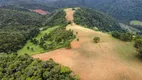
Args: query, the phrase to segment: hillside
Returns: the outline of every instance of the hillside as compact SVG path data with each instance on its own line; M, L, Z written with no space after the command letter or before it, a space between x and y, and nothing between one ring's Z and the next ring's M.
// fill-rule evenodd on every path
M136 34L141 34L142 27L141 16L141 1L139 0L101 0L52 0L5 0L1 0L0 3L0 79L5 80L20 80L18 79L27 80L84 80L142 80L142 61L139 59L142 59L142 36ZM44 13L42 14L38 14L39 11ZM46 15L46 14L49 10L50 14ZM66 7L73 7L75 8L64 8ZM60 7L62 9L55 10ZM117 22L118 19L122 23ZM76 6L81 6L77 8ZM83 8L88 7L90 8ZM97 9L99 10L92 10ZM109 16L112 15L113 17ZM115 17L116 19L112 18ZM78 76L74 75L77 74Z
M0 79L3 80L59 80L57 79L63 80L61 79L68 80L79 80L78 78L69 68L62 65L56 63L51 59L47 61L42 61L38 59L34 59L27 55L18 56L16 55L12 55L0 54Z
M65 66L56 63L51 59L46 61L42 61L38 59L34 59L29 56L31 54L27 51L33 52L31 53L35 54L34 50L35 51L39 53L41 53L40 49L44 51L53 50L58 48L65 47L69 48L70 46L70 42L76 37L73 35L73 31L69 30L67 31L64 27L68 24L65 20L65 16L63 15L64 17L61 15L66 13L62 10L56 10L58 11L49 15L41 15L31 12L15 8L0 8L0 79L5 80L37 80L35 79L42 80L59 80L57 79L64 80L79 80L79 77L74 74L71 69ZM20 53L18 50L20 50L23 49L23 52ZM60 15L60 18L58 18L58 15ZM24 53L28 53L28 55ZM25 48L26 45L26 50Z
M79 6L84 7L88 7L90 8L99 10L104 12L114 17L122 22L127 22L127 23L132 20L142 20L140 17L142 16L142 5L141 7L142 1L140 0L58 0L53 3L53 4L59 7L75 7L73 6L77 7Z
M34 58L38 58L42 60L47 60L51 58L57 62L64 65L69 66L74 72L80 76L81 80L141 80L142 78L141 72L142 66L141 60L140 60L136 57L137 53L134 47L132 42L125 42L118 40L114 38L110 35L109 34L96 31L86 28L85 28L82 26L71 23L73 24L69 24L66 28L67 30L72 29L76 35L76 36L79 40L78 42L77 39L71 42L72 49L66 49L64 48L56 50L49 52L43 54L33 55ZM75 18L73 18L74 11L71 9L65 9L66 13L66 17L67 21L73 22L71 21ZM98 43L94 43L93 40L94 37L100 37L101 41ZM75 33L77 32L78 34Z
M43 9L43 10L51 12L52 11L59 8L72 7L86 7L99 10L104 12L105 13L106 13L114 17L121 22L125 23L129 23L132 20L142 20L141 18L142 14L141 11L142 13L142 5L141 7L142 1L140 0L15 0L17 1L13 0L1 0L1 5L8 4L21 6L29 9Z
M105 31L107 32L112 31L122 31L122 30L120 26L115 20L116 19L114 19L106 14L103 13L96 10L93 10L85 8L80 8L82 9L77 9L74 15L74 22L79 25L85 26L89 28L94 29L96 28L96 30Z
M40 18L41 16L37 14L23 11L7 9L2 9L1 7L0 12L0 39L1 37L0 42L0 53L3 52L8 53L15 52L19 49L23 47L23 46L26 42L26 41L32 37L33 37L39 33L39 31L38 26L39 28L42 24L42 20Z

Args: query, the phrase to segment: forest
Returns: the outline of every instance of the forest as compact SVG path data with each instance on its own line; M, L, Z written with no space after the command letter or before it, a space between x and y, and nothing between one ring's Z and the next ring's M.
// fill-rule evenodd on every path
M79 80L79 77L74 74L69 68L62 65L56 63L51 59L47 61L42 61L38 59L34 59L31 57L25 54L26 55L19 56L15 54L8 55L6 54L0 54L0 79L3 80Z
M56 63L51 59L47 61L42 61L38 59L34 59L28 55L27 54L23 55L19 55L17 51L25 46L26 42L30 40L34 45L38 45L45 50L50 50L63 47L70 48L70 43L75 37L72 30L66 30L65 27L67 23L64 16L65 16L65 12L62 10L57 10L50 15L40 15L36 13L30 12L25 9L18 8L11 6L13 7L6 7L0 8L0 80L79 80L79 77L74 74L71 70L71 69L65 66ZM56 27L54 26L58 26L58 28L52 31L48 34L44 34L39 40L35 39L42 30L40 29L46 30L51 27ZM30 46L26 48L28 49L32 49Z
M50 14L52 15L47 15L43 16L35 13L22 11L7 9L2 9L1 7L0 12L0 21L1 19L0 26L0 53L9 53L16 52L24 46L26 42L39 34L40 30L39 29L46 26L47 28L60 25L61 26L65 27L67 25L67 21L66 23L64 16L65 14L63 10L60 10L55 13ZM62 15L63 13L64 15Z
M35 45L39 45L40 47L41 48L42 48L46 51L54 50L59 48L66 47L66 48L70 47L70 44L72 40L76 38L76 36L74 35L72 30L66 30L65 27L58 27L56 28L48 33L49 34L45 33L43 36L39 36L31 39L30 42L31 42ZM28 46L27 49L30 49L30 46Z
M87 26L86 27L94 29L94 28L98 28L98 30L107 32L112 31L121 31L122 30L120 26L116 21L114 21L116 20L111 17L103 13L96 10L93 10L85 8L81 8L81 9L76 10L74 17L75 18L74 21L75 23L83 26Z

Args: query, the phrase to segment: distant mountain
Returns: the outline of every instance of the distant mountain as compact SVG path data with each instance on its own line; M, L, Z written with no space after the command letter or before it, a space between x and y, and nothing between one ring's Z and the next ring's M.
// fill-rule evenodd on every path
M124 21L127 22L135 19L140 20L142 20L142 7L141 3L142 5L142 0L58 0L53 3L53 4L59 7L72 7L76 6L76 7L78 6L87 7L99 10L111 15L117 19L124 22Z
M55 9L59 8L70 7L88 7L90 8L99 10L104 12L114 17L118 20L122 22L126 22L127 23L132 20L142 20L142 7L141 3L142 5L142 0L0 0L0 4L2 5L3 4L10 4L23 6L27 8L32 8L37 9L37 8L39 9L40 8L44 10L48 10L52 8L55 8L50 11L53 11Z

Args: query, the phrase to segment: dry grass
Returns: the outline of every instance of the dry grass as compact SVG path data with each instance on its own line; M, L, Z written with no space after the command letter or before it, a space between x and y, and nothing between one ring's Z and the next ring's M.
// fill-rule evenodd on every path
M74 72L80 76L81 80L142 80L142 62L141 62L135 57L136 53L135 49L132 46L134 45L131 43L126 43L113 38L109 35L101 32L97 32L80 26L75 24L72 24L67 26L67 29L71 29L74 30L74 33L78 32L77 37L78 39L79 37L79 41L75 40L71 43L72 45L72 49L61 49L38 55L34 55L33 57L35 58L39 58L42 60L47 60L50 58L52 58L57 62L66 66L70 67ZM66 16L67 20L69 21L73 19L72 9L68 9L64 11L66 11L68 16ZM93 44L93 39L95 36L100 37L101 41L102 42L95 44L94 42ZM125 55L124 56L124 57L121 56Z

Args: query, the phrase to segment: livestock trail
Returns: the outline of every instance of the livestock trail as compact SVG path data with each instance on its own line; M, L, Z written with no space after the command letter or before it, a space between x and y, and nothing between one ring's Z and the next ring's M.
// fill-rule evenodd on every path
M62 64L71 68L74 72L80 76L81 80L142 80L142 61L140 61L135 57L136 53L136 51L133 47L133 44L128 42L123 42L118 40L111 37L111 35L85 28L81 26L75 24L73 21L74 17L73 16L75 11L70 8L66 9L65 8L67 22L68 21L71 21L72 23L67 26L66 29L72 29L76 35L76 32L78 32L77 37L79 40L78 42L76 39L71 43L72 49L66 49L64 48L49 52L41 54L35 55L33 55L34 58L38 58L42 60L48 60L49 58L53 58L56 62ZM96 36L101 38L101 42L96 44L97 43L93 43L93 38Z

